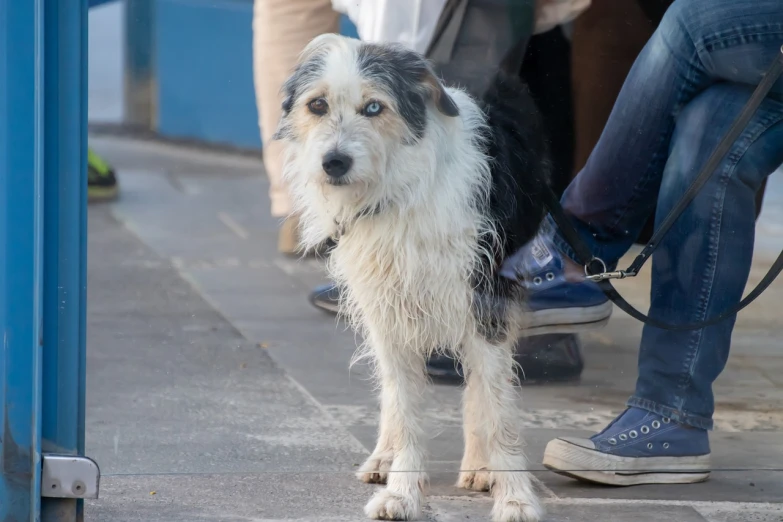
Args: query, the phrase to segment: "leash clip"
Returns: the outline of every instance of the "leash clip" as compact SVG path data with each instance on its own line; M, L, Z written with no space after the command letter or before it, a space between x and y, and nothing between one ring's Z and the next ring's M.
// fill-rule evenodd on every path
M594 282L598 282L606 280L617 279L624 279L628 277L632 277L637 274L621 270L609 272L606 263L600 258L594 257L584 266L584 270L586 279ZM590 273L590 267L595 263L600 264L601 270L599 273L593 274Z
M633 275L621 270L618 271L608 272L604 272L597 274L590 275L586 275L586 279L594 282L598 282L606 280L617 279L624 279Z

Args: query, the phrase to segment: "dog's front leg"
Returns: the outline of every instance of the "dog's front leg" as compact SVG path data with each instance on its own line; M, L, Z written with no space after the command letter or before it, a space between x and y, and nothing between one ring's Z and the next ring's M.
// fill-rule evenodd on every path
M390 423L383 414L383 404L380 418L378 439L375 448L370 456L359 469L356 475L360 480L366 483L379 484L386 484L394 456L394 434Z
M489 479L491 492L495 500L492 515L493 522L540 522L543 512L527 470L519 421L519 413L516 403L515 377L512 346L509 342L499 346L478 337L464 344L463 364L468 380L468 385L465 400L474 404L466 405L466 413L476 417L466 419L467 426L479 431L474 434L475 442L486 442L486 463L490 470ZM466 458L470 455L466 446Z
M485 406L482 402L482 392L478 388L484 383L479 379L472 377L472 373L467 373L466 378L466 386L463 395L463 420L464 450L457 487L478 491L489 491L489 468L487 454L487 430L480 411Z
M425 458L422 440L422 429L420 423L420 411L423 388L426 382L423 356L410 349L401 349L381 340L373 345L381 386L381 429L378 448L383 454L391 447L393 458L388 474L386 488L377 492L367 505L364 511L369 518L384 520L413 520L420 517L423 497L422 490L427 474L423 471ZM371 461L376 457L375 451L366 465L374 465Z

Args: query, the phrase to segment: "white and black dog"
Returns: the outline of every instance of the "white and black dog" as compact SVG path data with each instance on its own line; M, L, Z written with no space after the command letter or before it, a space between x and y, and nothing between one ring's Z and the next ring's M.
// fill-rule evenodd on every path
M492 516L495 522L538 522L543 513L526 466L516 402L513 343L525 326L524 297L518 287L506 282L497 274L501 260L533 237L545 214L541 194L548 181L548 167L544 157L545 142L529 92L519 82L498 78L492 91L479 102L461 90L444 87L423 56L397 45L373 45L331 34L315 38L302 53L298 66L284 86L283 116L276 137L288 143L285 175L301 220L304 247L312 247L333 236L340 237L327 262L332 276L345 292L340 308L366 340L357 357L371 360L381 387L380 430L376 448L357 474L365 482L386 484L364 508L370 519L411 520L420 516L424 482L424 436L420 415L422 392L426 382L425 359L438 349L451 349L465 368L464 417L465 446L458 486L474 490L490 490L495 500Z

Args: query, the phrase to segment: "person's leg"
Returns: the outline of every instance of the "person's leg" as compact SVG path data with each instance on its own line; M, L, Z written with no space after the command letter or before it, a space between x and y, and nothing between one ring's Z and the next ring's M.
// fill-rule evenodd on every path
M723 313L741 299L749 274L753 252L755 195L763 180L783 163L783 102L768 98L729 153L726 158L662 241L653 258L651 306L650 315L669 323L703 321ZM641 407L697 428L711 429L714 406L712 385L727 363L734 319L700 330L685 332L674 332L646 326L642 334L637 388L628 405ZM656 226L675 205L750 96L753 88L720 83L698 98L681 115L663 180L656 212Z
M617 261L633 243L654 209L676 116L687 103L714 83L725 81L755 86L780 50L783 39L783 3L777 0L676 0L669 9L658 28L639 56L626 79L601 137L583 169L570 185L562 199L563 207L585 239L590 242L596 255L611 264ZM554 242L572 258L574 254L561 238L556 237ZM782 80L775 86L775 93L783 92Z
M588 10L577 18L573 24L572 83L573 87L576 146L575 153L575 169L569 178L568 183L582 170L599 139L627 75L637 57L662 19L673 0L638 0L618 3L614 0L593 0ZM645 244L653 234L654 216L650 216L636 240L636 244ZM766 181L757 194L756 217L760 215Z
M641 343L638 380L635 393L628 402L630 408L599 434L589 439L562 438L549 442L543 463L558 472L578 478L613 485L696 482L709 477L709 443L706 429L711 429L714 406L712 384L727 363L734 319L698 331L674 332L645 327ZM748 277L753 249L755 195L763 180L783 163L783 102L768 98L713 175L666 236L653 259L652 300L650 315L671 323L701 321L718 315L739 302ZM655 218L661 221L679 200L750 97L753 87L723 83L709 88L686 106L678 117L666 161Z
M677 114L691 100L710 86L725 81L755 86L777 54L783 41L783 4L777 0L677 0L669 9L660 25L635 62L623 86L601 137L583 169L569 186L562 198L563 208L596 256L612 267L634 242L654 210ZM533 327L555 328L559 331L576 331L602 324L611 313L611 308L595 285L583 280L572 249L558 233L550 218L537 239L504 262L503 274L530 288ZM778 95L783 91L783 80L773 88Z
M332 10L331 0L255 0L253 26L254 79L262 140L263 144L264 164L270 183L271 214L275 217L287 217L291 211L291 204L287 190L282 179L283 160L282 155L282 143L271 140L282 112L281 106L282 100L280 90L283 83L293 70L299 55L309 41L322 33L335 33L339 31L339 14ZM279 249L286 253L293 253L298 249L295 219L282 224Z

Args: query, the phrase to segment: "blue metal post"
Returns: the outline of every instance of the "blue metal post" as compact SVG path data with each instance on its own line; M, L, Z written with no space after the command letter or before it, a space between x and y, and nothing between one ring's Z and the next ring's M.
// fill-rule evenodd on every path
M43 0L0 1L0 137L0 344L0 481L0 520L20 522L37 520L40 503L40 453L42 306L43 169L43 92Z
M86 265L87 172L86 157L87 131L87 0L43 0L45 5L44 58L45 66L44 237L43 278L43 329L42 452L84 456L85 397ZM83 500L46 498L42 502L42 522L74 522L82 519Z
M82 500L41 498L42 453L84 455L84 435L86 259L86 70L87 0L0 0L0 106L0 343L0 519L4 522L75 522L82 519Z

